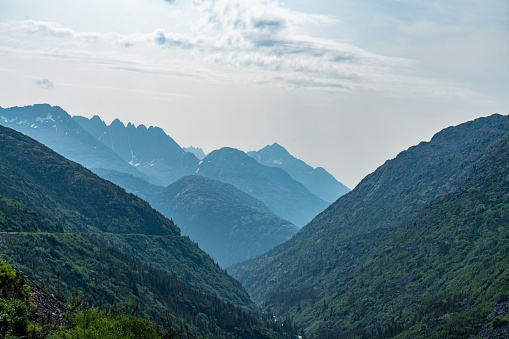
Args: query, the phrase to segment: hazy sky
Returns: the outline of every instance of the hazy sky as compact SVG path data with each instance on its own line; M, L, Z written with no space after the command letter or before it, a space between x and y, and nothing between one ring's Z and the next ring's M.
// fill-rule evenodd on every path
M277 142L312 166L323 166L339 180L352 188L366 175L400 152L448 126L495 113L509 114L509 0L390 1L376 0L287 0L107 0L0 0L0 106L5 107L47 103L61 106L72 115L98 115L109 123L117 116L122 121L161 127L182 146L201 147L207 152L227 145L249 152Z

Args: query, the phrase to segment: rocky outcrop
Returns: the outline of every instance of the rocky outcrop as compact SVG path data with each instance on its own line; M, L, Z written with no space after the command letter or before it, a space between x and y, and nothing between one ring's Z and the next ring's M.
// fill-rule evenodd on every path
M33 280L26 276L19 270L15 269L16 271L22 278L30 288L30 298L32 315L31 320L37 323L56 324L64 324L64 314L73 311L53 294L47 292Z

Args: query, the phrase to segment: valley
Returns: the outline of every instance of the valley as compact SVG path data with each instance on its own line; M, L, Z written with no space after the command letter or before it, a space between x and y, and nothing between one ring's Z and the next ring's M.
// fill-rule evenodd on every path
M3 259L66 301L77 291L89 295L88 303L96 308L108 301L122 307L136 306L138 316L154 322L164 314L176 331L182 323L195 334L213 338L389 338L503 336L509 327L505 304L509 298L508 254L509 250L509 117L496 114L444 129L427 142L410 147L369 174L351 191L320 167L313 169L277 144L247 153L231 148L221 148L199 158L183 149L159 127L125 125L117 119L109 126L99 118L72 117L59 107L39 105L0 109L0 175L0 252Z

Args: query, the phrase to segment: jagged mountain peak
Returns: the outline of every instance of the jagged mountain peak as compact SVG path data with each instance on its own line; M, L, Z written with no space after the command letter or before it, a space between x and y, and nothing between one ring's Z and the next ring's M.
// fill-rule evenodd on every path
M183 149L187 152L194 154L199 160L203 160L206 156L205 152L201 148L197 147L189 146L191 147L184 147Z
M0 125L6 126L21 132L37 140L70 159L79 163L89 168L108 168L128 173L136 176L143 177L143 174L130 166L117 155L97 140L98 135L93 135L82 128L77 120L72 118L65 110L58 106L52 106L48 104L37 104L29 106L8 108L1 111L0 120ZM102 121L94 118L92 123L95 127L103 125Z
M186 152L168 135L161 128L152 126L148 128L142 124L136 126L130 122L126 125L117 118L109 125L100 125L89 119L81 117L75 117L75 120L86 130L93 135L102 143L114 151L127 163L134 167L145 175L151 183L163 186L166 186L181 177L192 173L199 160L192 154Z
M116 119L112 121L112 123L108 126L111 127L119 127L124 128L126 127L123 122L121 122L119 118L116 118Z
M279 144L275 142L271 146L267 146L263 149L269 150L273 150L271 151L282 153L280 154L290 155L286 148Z

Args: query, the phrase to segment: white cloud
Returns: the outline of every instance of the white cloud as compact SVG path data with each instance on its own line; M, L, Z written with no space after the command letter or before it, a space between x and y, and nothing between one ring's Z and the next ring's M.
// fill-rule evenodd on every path
M45 89L49 89L54 88L54 86L53 82L48 79L38 79L34 81L34 84L41 88Z

